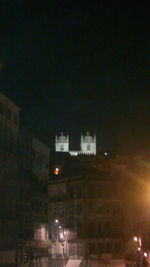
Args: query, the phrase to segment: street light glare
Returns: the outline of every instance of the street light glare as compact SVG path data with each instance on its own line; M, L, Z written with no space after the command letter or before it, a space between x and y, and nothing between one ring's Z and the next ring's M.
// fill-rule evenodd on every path
M147 257L148 255L145 251L144 253L144 257Z
M57 219L55 219L55 222L58 223L60 221Z

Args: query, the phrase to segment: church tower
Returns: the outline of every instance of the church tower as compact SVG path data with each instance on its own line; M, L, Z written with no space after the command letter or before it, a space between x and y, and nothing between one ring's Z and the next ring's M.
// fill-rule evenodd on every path
M89 132L87 132L86 136L81 135L81 153L83 154L96 155L96 137L95 134L93 138L91 135L90 137Z
M58 152L69 152L69 137L68 135L66 136L63 135L63 132L61 132L61 135L57 137L57 136L56 134L55 141L55 151Z

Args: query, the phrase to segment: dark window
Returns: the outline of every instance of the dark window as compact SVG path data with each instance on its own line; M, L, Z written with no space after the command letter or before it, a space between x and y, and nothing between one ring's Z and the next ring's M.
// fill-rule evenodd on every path
M35 206L35 212L38 213L39 207L38 201L36 199Z
M43 202L39 201L39 212L41 215L42 211L42 203Z
M98 243L98 253L103 253L104 251L104 244L102 243Z
M102 223L99 223L98 226L98 236L100 236L101 235L103 230L102 225Z
M11 111L8 107L7 111L6 116L7 114L7 119L10 120L11 120Z
M90 151L90 145L87 145L87 150Z
M89 198L93 198L95 194L94 195L95 191L94 193L94 188L93 184L88 184L88 190L87 188L88 193L87 193Z
M106 251L107 253L111 253L113 248L112 246L112 242L108 241L106 247Z
M3 116L4 112L4 107L3 103L0 103L0 114L2 114Z
M17 114L14 114L14 122L17 126L18 124L18 118Z
M90 243L89 246L89 253L92 254L96 254L96 244L94 243Z
M47 204L46 202L44 206L45 208L45 215L47 215Z
M76 203L76 215L80 215L81 213L81 203Z
M82 231L81 227L82 229L81 222L79 221L76 222L76 227L77 235L79 235L83 232Z
M68 194L70 199L74 198L74 187L75 186L71 185L70 184L69 188L68 192L69 190Z
M82 191L81 186L82 185L78 184L76 186L76 196L77 198L81 198Z
M116 242L115 247L115 252L119 253L121 250L121 242L117 241L119 242Z

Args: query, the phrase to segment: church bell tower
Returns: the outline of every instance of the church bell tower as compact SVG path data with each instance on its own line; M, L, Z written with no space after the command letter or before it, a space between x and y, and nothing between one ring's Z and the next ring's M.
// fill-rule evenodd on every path
M63 133L62 131L61 134L61 135L57 137L57 136L56 134L55 141L55 151L58 152L69 152L69 138L68 134L66 137Z
M81 153L84 154L92 155L96 155L96 136L95 134L93 138L91 135L90 137L89 132L87 132L86 136L81 135L81 144L80 142L81 148Z

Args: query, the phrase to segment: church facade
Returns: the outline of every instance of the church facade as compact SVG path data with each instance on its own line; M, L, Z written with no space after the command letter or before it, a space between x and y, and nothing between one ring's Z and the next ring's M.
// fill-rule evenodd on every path
M91 136L88 131L85 136L81 135L80 142L80 151L71 151L69 148L69 136L67 135L65 136L62 131L60 136L57 136L56 134L55 141L55 151L58 152L66 152L71 153L69 154L73 156L84 155L96 155L96 135L92 136Z

